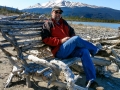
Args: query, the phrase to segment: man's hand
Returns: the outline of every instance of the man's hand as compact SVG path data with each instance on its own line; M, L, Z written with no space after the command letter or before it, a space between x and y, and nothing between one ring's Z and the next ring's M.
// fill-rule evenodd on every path
M62 39L61 38L61 43L63 43L67 41L70 37L66 37Z

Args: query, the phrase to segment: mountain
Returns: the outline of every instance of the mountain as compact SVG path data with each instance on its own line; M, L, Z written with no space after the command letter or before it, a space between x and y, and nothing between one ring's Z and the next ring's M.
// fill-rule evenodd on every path
M30 6L26 9L39 8L52 8L54 6L67 7L73 8L74 7L87 7L98 8L98 6L85 4L83 3L78 2L74 2L63 0L52 0L48 2L43 4L37 3L36 5Z
M63 10L64 11L63 15L66 16L76 16L88 18L101 19L109 19L120 20L120 10L116 10L111 8L106 7L102 7L93 5L89 5L84 3L78 2L74 2L63 0L52 0L48 2L43 4L37 3L36 5L30 6L27 8L22 10L28 12L37 13L46 14L44 13L50 14L51 12L51 8L54 6L60 6Z

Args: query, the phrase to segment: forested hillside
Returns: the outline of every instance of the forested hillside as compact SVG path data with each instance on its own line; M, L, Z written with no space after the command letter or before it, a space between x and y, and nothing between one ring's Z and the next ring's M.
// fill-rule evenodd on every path
M22 14L23 12L17 9L6 7L0 6L0 14L5 15L9 15L18 14Z

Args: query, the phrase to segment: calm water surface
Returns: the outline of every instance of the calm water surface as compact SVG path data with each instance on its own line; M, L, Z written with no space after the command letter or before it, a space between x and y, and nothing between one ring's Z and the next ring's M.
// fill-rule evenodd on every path
M107 23L95 22L84 22L72 21L68 21L69 23L76 24L81 24L85 25L98 26L111 28L115 29L119 29L117 28L120 27L120 24L116 23Z

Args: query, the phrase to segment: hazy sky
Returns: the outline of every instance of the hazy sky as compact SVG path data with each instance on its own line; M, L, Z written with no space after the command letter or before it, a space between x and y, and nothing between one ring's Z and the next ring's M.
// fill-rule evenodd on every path
M47 2L51 0L0 0L0 5L3 6L7 6L15 8L22 9L29 7L31 4L31 6L37 4L37 3L41 3L42 4ZM120 10L120 0L65 0L68 1L79 2L88 4L93 5L100 6L109 7L115 9ZM58 1L60 0L56 0L54 1Z

